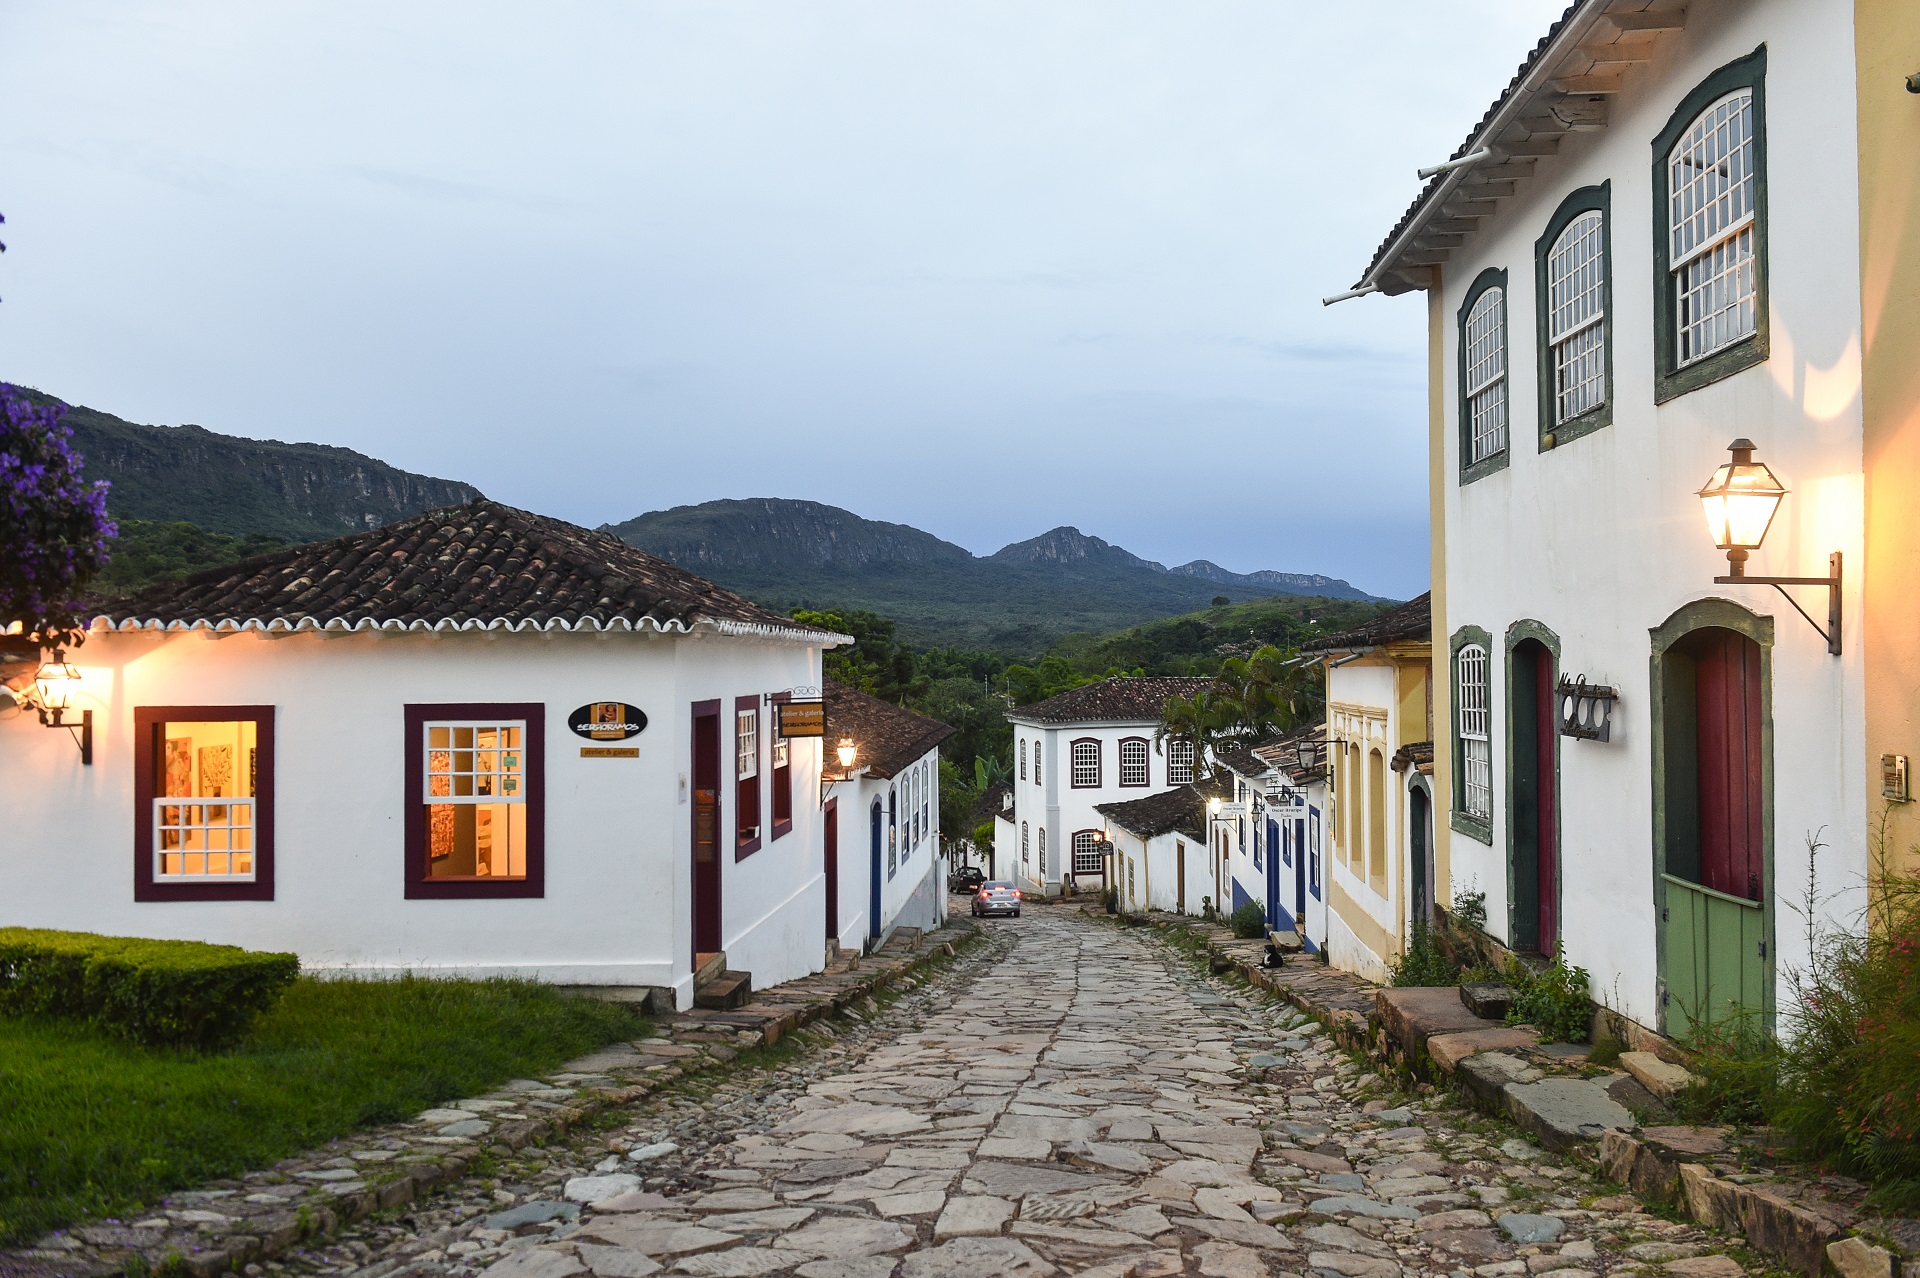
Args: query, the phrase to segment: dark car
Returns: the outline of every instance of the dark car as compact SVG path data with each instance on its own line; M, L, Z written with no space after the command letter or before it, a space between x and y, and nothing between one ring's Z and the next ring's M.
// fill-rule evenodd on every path
M967 866L956 870L950 875L949 891L971 893L976 891L985 881L984 872L976 867Z
M1001 914L1019 917L1021 912L1021 892L1009 882L999 881L989 881L981 884L972 901L972 914L976 917Z

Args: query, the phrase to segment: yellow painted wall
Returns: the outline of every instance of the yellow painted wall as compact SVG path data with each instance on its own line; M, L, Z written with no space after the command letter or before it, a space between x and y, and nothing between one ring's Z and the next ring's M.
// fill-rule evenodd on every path
M1450 806L1453 792L1451 702L1448 666L1451 629L1448 619L1446 579L1444 357L1445 325L1441 266L1433 266L1428 292L1429 466L1431 607L1433 651L1431 660L1433 767L1433 849L1436 904L1451 908L1450 841Z
M1920 71L1920 4L1912 0L1855 0L1862 266L1862 333L1866 543L1862 637L1866 684L1866 746L1870 827L1881 812L1879 761L1883 753L1906 754L1920 767L1920 501L1920 315L1920 96L1906 91L1905 77ZM1920 804L1896 805L1889 821L1888 851L1920 869Z

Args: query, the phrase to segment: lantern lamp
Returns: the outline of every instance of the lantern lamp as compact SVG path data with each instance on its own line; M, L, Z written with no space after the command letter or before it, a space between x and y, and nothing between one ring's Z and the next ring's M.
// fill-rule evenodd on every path
M77 668L66 662L64 652L56 648L52 661L42 664L34 677L34 699L42 726L67 729L74 738L82 757L83 766L90 766L92 761L92 710L82 710L79 724L65 723L65 713L72 708L73 698L81 685L81 675Z
M1842 554L1837 550L1830 555L1828 577L1755 577L1744 572L1749 553L1761 546L1786 490L1766 465L1754 460L1755 444L1741 437L1730 444L1731 461L1719 466L1699 494L1715 546L1727 552L1729 573L1714 578L1716 584L1773 585L1827 642L1829 654L1838 656L1842 650ZM1784 588L1791 585L1808 586L1823 585L1829 588L1828 624L1823 629Z
M851 772L857 760L858 752L857 746L851 737L841 737L836 752L837 758L843 771Z

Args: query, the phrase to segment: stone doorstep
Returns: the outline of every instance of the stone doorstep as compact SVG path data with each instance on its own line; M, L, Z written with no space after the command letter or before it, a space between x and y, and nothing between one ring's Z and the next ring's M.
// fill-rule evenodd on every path
M249 1219L245 1224L258 1232L223 1236L218 1246L181 1257L185 1272L193 1278L217 1278L251 1263L273 1259L293 1248L328 1236L379 1211L401 1206L428 1192L463 1179L483 1151L467 1145L448 1152L437 1163L416 1166L394 1179L322 1202L304 1201L288 1212ZM563 1134L579 1123L608 1109L642 1100L656 1089L649 1082L630 1086L592 1089L588 1095L539 1118L504 1124L489 1135L493 1143L512 1152ZM862 995L871 995L904 970L954 952L953 944L978 934L973 924L953 919L945 929L928 935L941 941L906 962L866 974ZM119 1273L123 1261L74 1258L77 1263L59 1262L51 1272L64 1278ZM142 1253L150 1268L158 1270L171 1248ZM667 1079L708 1066L689 1061L669 1068ZM841 1006L824 1003L808 1021L837 1012ZM0 1273L9 1272L10 1252L0 1251ZM110 1249L116 1256L138 1249Z
M1531 1046L1537 1039L1537 1032L1530 1026L1499 1026L1467 1031L1434 1035L1425 1042L1428 1056L1443 1074L1454 1075L1464 1059L1478 1053Z

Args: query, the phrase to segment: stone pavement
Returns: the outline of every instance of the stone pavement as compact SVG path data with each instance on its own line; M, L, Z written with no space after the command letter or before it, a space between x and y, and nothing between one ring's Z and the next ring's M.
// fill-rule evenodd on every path
M389 1278L487 1273L490 1278L643 1278L657 1272L731 1278L787 1273L812 1278L1089 1274L1102 1278L1249 1277L1378 1278L1423 1274L1505 1278L1562 1270L1560 1278L1636 1272L1684 1278L1735 1278L1748 1269L1697 1228L1652 1218L1560 1159L1442 1098L1397 1102L1312 1020L1213 975L1149 937L1050 909L992 925L987 943L837 1045L771 1072L738 1073L710 1094L657 1099L624 1128L502 1158L491 1181L409 1205L406 1214L358 1225L330 1245L265 1268Z

